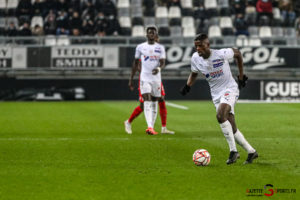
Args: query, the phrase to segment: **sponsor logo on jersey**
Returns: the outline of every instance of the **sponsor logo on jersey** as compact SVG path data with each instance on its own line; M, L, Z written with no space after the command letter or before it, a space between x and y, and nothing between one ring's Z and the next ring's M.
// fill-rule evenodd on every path
M209 75L211 78L216 78L221 76L225 74L224 73L222 69L214 72L210 72L210 73L205 75L207 79L208 77L209 79Z
M154 52L159 53L161 53L161 49L159 48L155 48Z
M159 56L144 56L144 61L148 61L147 60L151 61L155 61L159 60Z
M224 63L224 60L222 59L217 59L212 61L213 65L213 68L221 67Z

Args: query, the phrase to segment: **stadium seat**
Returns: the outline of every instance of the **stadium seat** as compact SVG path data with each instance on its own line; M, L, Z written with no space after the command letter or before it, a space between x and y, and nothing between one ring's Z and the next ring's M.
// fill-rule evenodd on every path
M181 0L181 4L182 8L193 8L193 5L192 0Z
M241 47L248 46L249 45L248 38L244 35L239 35L238 37L237 35L236 41L236 45L237 47Z
M45 45L48 46L55 46L56 44L56 39L54 35L46 35L45 40Z
M144 24L146 28L148 25L152 25L155 24L155 18L153 17L144 17Z
M250 26L248 27L248 31L250 35L251 36L258 36L258 27L256 26Z
M136 6L132 6L131 9L131 17L143 17L143 11L142 7Z
M272 35L275 37L284 37L284 32L282 27L272 27Z
M182 13L181 11L182 15L183 16L194 16L194 10L191 8L182 8Z
M118 8L126 8L130 7L129 0L118 0L117 7Z
M70 41L68 37L69 36L63 35L62 35L58 37L56 43L56 45L63 46L65 46L70 45Z
M6 18L2 17L0 17L0 28L3 32L4 30L5 29L7 25L6 24Z
M168 27L169 26L168 22L168 18L156 18L156 25L159 27Z
M19 28L19 21L17 17L6 17L8 18L4 18L2 19L6 19L6 26L8 26L10 22L13 22L15 24L16 28Z
M131 6L137 6L142 8L142 0L131 0Z
M218 7L223 8L229 8L229 0L218 0L217 4L218 2Z
M220 25L219 23L220 28L233 28L232 19L229 17L221 17L220 20Z
M126 16L130 16L130 8L128 7L124 8L126 7L122 8L118 8L118 15L119 17Z
M259 28L259 37L261 38L265 38L272 37L272 32L270 27L268 26L263 26Z
M170 18L169 25L172 26L181 26L181 18L172 18L171 20Z
M292 28L288 27L290 28L285 28L284 31L284 35L287 37L296 37L297 33L296 35L296 31L295 28Z
M35 25L40 25L38 26L43 27L44 23L43 25L43 18L40 16L34 16L31 21L31 28L35 27Z
M256 10L254 6L247 6L245 12L246 12L245 17L245 19L248 24L248 25L253 26L251 25L256 25L256 19L257 15Z
M154 8L145 8L144 11L144 13L143 13L145 17L154 17L155 16L155 12Z
M280 26L282 23L282 19L280 13L280 9L275 7L273 7L273 18L272 25L275 26Z
M138 25L137 26L133 26L132 31L132 37L145 37L145 33L144 26Z
M7 11L9 15L13 15L14 17L16 10L16 9L18 5L19 1L17 0L8 0L7 3Z
M182 30L181 26L172 26L174 27L170 27L170 36L173 37L181 37L182 35Z
M159 28L158 32L160 36L170 36L170 32L169 27L159 27Z
M182 20L182 26L183 28L188 27L194 27L195 26L194 22L194 18L192 17L183 17Z
M168 12L167 7L161 6L160 6L156 8L155 17L158 18L168 18Z
M222 36L220 27L216 25L212 25L214 26L210 26L208 30L208 37L212 38L215 37L220 37Z
M171 18L180 18L181 16L181 11L179 7L177 6L172 6L169 8L168 17Z
M133 27L135 25L144 25L144 22L142 17L133 17L132 19L132 23Z
M256 37L250 37L249 40L249 46L256 47L260 47L262 44L261 39Z
M195 28L193 27L184 27L183 30L183 37L195 37L196 33Z
M220 25L220 18L218 17L213 17L209 19L208 20L208 24L209 26L216 25Z
M217 1L215 0L205 0L204 3L205 10L206 14L207 19L208 18L216 16L218 16L217 3Z
M145 6L146 10L154 7L155 3L155 0L143 0L143 6Z
M123 28L131 28L131 26L132 26L130 17L120 17L119 19L119 23L122 29Z
M6 11L7 5L6 0L0 0L0 16L4 16Z

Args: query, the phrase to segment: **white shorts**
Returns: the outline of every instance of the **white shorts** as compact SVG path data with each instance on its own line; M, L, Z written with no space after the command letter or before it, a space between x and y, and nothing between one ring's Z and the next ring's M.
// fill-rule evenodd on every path
M161 97L161 82L154 82L140 81L140 88L141 94L144 94L149 93L154 97Z
M231 110L230 113L234 114L234 107L236 102L237 102L239 95L239 90L237 89L226 89L223 94L222 94L220 98L214 100L213 102L215 106L217 112L220 104L223 103L227 104L231 106Z

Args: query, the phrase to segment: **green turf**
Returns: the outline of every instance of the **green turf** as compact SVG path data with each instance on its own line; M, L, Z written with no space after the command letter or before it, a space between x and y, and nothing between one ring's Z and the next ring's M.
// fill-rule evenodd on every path
M199 199L203 200L278 199L300 199L300 161L300 104L236 104L236 120L239 128L250 142L258 151L260 157L251 165L242 165L248 154L240 148L241 159L233 165L227 166L225 162L228 156L228 146L215 117L215 110L211 102L185 101L172 101L172 103L188 106L190 110L182 110L168 106L168 128L176 131L176 135L164 135L150 136L145 134L146 124L143 114L133 122L133 135L127 135L124 131L123 123L135 107L138 102L105 102L45 103L0 103L0 199L7 200L28 200L115 199L160 199ZM296 189L296 194L278 193L269 198L265 196L250 197L246 195L246 189L263 189L265 184L273 184L274 188L285 189ZM192 163L192 153L198 148L204 148L209 151L212 157L210 165L206 167L197 167ZM160 130L160 119L158 115L155 129Z

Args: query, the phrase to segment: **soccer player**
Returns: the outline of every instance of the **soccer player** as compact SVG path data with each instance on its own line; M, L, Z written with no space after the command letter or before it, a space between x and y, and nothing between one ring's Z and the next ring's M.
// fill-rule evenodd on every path
M258 158L258 154L256 151L247 141L236 125L234 115L234 106L239 96L239 89L245 87L248 77L243 72L243 61L242 56L239 50L233 48L219 49L221 50L211 49L208 37L206 34L199 34L194 38L194 43L196 50L191 59L191 72L185 85L180 91L182 95L186 95L190 90L195 81L198 74L199 73L203 74L207 81L208 81L213 102L216 108L217 114L216 116L230 149L229 157L226 163L229 164L235 163L240 156L237 151L236 144L237 143L243 147L248 153L248 157L244 164L252 163L254 159ZM233 58L236 60L239 69L238 84L237 84L232 76L229 64L229 60Z
M148 128L146 129L146 133L150 135L154 135L159 134L153 129L156 120L158 99L161 97L161 89L162 91L161 82L161 71L165 66L165 48L160 44L155 42L157 35L157 28L154 26L148 26L146 29L146 33L147 41L138 45L135 52L135 59L133 64L131 76L129 82L129 86L133 91L133 78L136 71L138 71L139 64L141 61L141 66L140 79L139 86L140 92L144 101L143 106L144 113ZM126 128L126 121L125 126Z
M162 134L175 134L175 132L167 129L166 125L167 123L167 110L165 102L165 93L164 88L162 83L161 86L161 96L158 100L158 102L160 113L161 122L162 126L161 131ZM132 131L131 124L135 118L139 116L143 111L144 98L143 100L143 98L139 87L138 89L139 93L139 97L140 105L136 107L129 118L129 119L124 122L125 127L125 131L129 134L132 134ZM134 66L132 73L132 76L133 78L136 72L136 71L141 72L141 62L140 60L137 70ZM134 89L132 81L132 79L130 79L128 84L131 91L135 90ZM159 38L157 34L156 35L155 40L158 44L159 41Z

